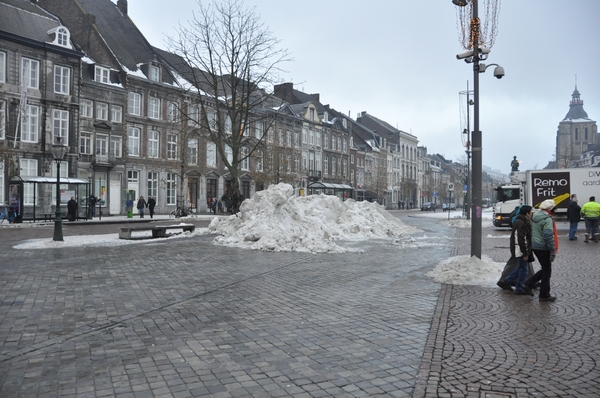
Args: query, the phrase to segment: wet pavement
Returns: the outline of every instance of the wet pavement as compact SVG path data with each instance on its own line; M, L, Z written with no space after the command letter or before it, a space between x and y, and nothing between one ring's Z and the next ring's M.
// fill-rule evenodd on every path
M212 245L211 235L167 240L155 239L124 246L16 250L11 246L32 238L52 238L53 224L25 228L0 226L0 397L358 397L379 396L402 397L599 397L598 298L600 275L596 259L600 244L571 242L563 235L552 278L552 294L559 296L555 303L541 303L535 298L519 296L491 287L441 285L424 275L446 257L470 253L470 229L455 229L429 218L412 217L419 212L391 212L425 231L413 238L394 241L372 241L345 244L364 249L364 253L322 254L259 252ZM120 222L134 221L115 218L97 222L64 223L64 236L116 233ZM499 262L508 258L508 231L484 228L483 253ZM210 218L200 217L189 220L199 227L207 226Z

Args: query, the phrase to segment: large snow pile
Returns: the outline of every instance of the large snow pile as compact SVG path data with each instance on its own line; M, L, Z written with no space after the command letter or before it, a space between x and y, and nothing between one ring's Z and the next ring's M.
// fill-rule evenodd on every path
M209 227L209 231L218 235L214 242L222 245L269 251L292 251L316 253L358 251L354 249L344 248L336 244L333 240L355 240L393 238L403 237L419 231L413 227L408 226L388 213L383 207L375 203L359 202L352 200L342 201L335 196L323 195L312 195L304 197L294 196L294 189L290 184L281 184L270 186L267 190L258 192L250 199L244 201L237 216L213 219Z

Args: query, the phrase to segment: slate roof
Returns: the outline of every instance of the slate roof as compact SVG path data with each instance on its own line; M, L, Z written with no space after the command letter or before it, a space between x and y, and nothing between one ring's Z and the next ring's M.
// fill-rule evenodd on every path
M23 0L3 0L0 3L0 31L2 31L44 43L53 41L53 35L49 35L47 32L52 29L61 25L60 21L54 16L33 3Z
M361 117L367 117L389 131L389 132L396 133L401 133L409 135L414 137L412 134L398 129L394 127L388 123L372 115L365 112Z
M99 33L105 41L112 52L123 66L132 71L137 71L137 64L147 63L153 60L155 56L150 45L128 16L122 14L115 4L109 0L78 0L79 4L86 13L95 15L96 19L96 25Z
M323 114L326 110L319 100L316 99L313 95L302 92L298 90L294 89L293 91L294 95L300 102L304 103L313 102L315 105L319 114Z
M289 108L293 111L295 115L299 117L304 113L306 108L308 107L308 103L302 103L298 104L289 104Z

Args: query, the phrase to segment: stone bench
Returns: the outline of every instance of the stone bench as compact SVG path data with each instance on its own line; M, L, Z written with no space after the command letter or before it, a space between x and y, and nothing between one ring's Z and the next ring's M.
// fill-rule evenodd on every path
M195 225L191 224L179 224L181 225L157 226L142 226L120 227L119 230L119 239L132 239L131 235L133 231L134 232L147 231L152 231L152 238L158 238L167 237L167 230L180 229L184 232L193 232L195 229Z

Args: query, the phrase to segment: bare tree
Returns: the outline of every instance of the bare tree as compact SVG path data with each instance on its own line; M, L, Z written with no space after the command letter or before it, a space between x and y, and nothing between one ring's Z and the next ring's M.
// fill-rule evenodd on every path
M269 127L274 123L281 101L270 95L282 63L288 60L288 50L278 49L279 42L260 21L253 8L244 8L242 0L227 0L208 4L197 1L199 10L188 24L179 26L177 38L168 38L169 47L186 62L178 68L191 84L190 90L195 92L200 112L197 116L188 115L216 146L220 158L230 174L232 207L236 210L239 205L240 191L240 163L251 158L254 152L260 147Z
M254 166L250 174L257 185L263 187L281 182L292 184L297 178L296 168L299 164L299 158L301 155L298 151L288 147L280 147L270 144L265 146L265 150L256 150L254 156Z

